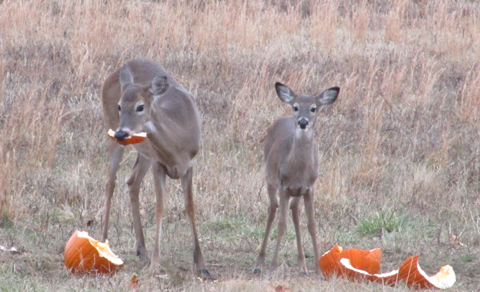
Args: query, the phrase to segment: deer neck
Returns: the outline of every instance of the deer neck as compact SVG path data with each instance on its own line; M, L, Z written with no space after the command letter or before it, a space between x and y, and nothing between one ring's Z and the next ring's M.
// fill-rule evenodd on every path
M304 177L306 173L310 173L313 168L314 153L315 147L313 143L313 133L307 133L313 131L304 131L296 130L291 141L291 145L289 150L285 158L283 165L283 172L286 176L297 179L299 176Z
M154 117L154 118L147 122L145 125L148 130L148 137L151 143L152 150L156 152L155 156L159 156L160 159L169 165L169 160L173 157L170 152L168 147L169 141L172 136L171 129L163 123L159 121ZM157 114L162 116L162 113Z
M306 130L301 130L297 128L294 135L290 152L289 158L304 163L304 161L311 161L314 149L313 138L313 130L311 129Z
M315 154L316 148L313 142L313 134L311 130L305 131L296 130L292 140L290 150L284 161L279 174L282 184L288 191L291 196L300 196L310 189L317 176L317 172Z
M166 167L168 175L173 178L180 178L192 165L192 159L198 150L196 146L199 141L193 141L195 135L190 132L192 126L183 124L179 125L179 121L175 121L175 116L172 116L172 112L164 109L162 106L158 106L155 110L149 121L145 124L145 128L148 129L147 134L150 144L150 157L159 162Z

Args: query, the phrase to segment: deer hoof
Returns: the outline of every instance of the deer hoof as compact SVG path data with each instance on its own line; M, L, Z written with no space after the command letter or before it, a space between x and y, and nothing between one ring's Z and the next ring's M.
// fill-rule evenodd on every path
M208 270L206 269L201 269L200 268L199 273L203 278L210 278L212 277Z

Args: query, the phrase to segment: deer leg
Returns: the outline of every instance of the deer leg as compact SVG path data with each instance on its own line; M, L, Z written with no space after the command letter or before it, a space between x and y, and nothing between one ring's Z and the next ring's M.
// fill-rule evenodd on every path
M166 182L166 172L164 166L157 162L154 164L153 168L154 186L156 194L155 219L156 217L156 228L154 248L152 260L150 270L156 269L160 262L160 252L159 247L161 239L162 231L162 223L164 212L163 197L164 197Z
M145 266L149 265L150 261L147 254L141 221L139 201L139 194L141 183L149 168L151 164L150 160L140 154L137 154L137 158L134 165L129 177L126 182L129 188L129 193L131 204L133 220L134 220L134 227L136 236L137 248L137 255L139 256L142 263Z
M297 266L300 270L300 273L306 275L308 274L305 263L305 258L301 240L299 221L299 207L300 197L296 197L291 201L292 219L294 224L296 236L297 250Z
M108 238L108 234L109 216L111 206L111 202L113 195L115 186L116 176L119 166L124 150L124 148L120 146L113 141L108 144L108 149L110 161L106 186L106 197L104 214L103 229L103 242Z
M280 248L281 240L285 232L286 228L286 216L287 216L289 196L286 193L283 186L281 186L280 189L279 199L280 201L280 215L278 225L278 232L277 241L276 245L273 259L271 264L270 271L272 271L276 269L278 265L278 257Z
M210 277L210 274L206 268L205 265L198 238L195 222L194 206L192 186L193 172L193 166L181 177L181 183L184 194L185 204L185 209L190 221L193 239L194 247L193 258L194 256L194 262L196 265L197 271L205 276Z
M270 184L268 184L267 189L268 189L268 193L270 204L268 209L268 213L267 222L264 238L262 243L259 255L257 259L256 265L253 271L255 273L261 273L261 268L264 264L266 255L266 249L271 228L272 223L275 217L278 206L279 206L278 199L276 196L277 188Z
M314 210L313 206L314 200L314 195L313 190L311 190L304 195L304 200L306 213L308 222L307 224L310 235L312 240L315 263L315 271L317 275L320 275L320 270L318 262L319 257L318 252L316 238L316 225L314 215Z

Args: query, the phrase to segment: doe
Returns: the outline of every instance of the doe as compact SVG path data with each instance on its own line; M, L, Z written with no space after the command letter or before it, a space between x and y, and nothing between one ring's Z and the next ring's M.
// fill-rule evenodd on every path
M137 254L144 266L149 266L152 271L159 265L160 258L159 243L161 238L162 220L164 213L163 199L165 191L166 176L175 179L180 179L185 201L185 207L191 226L194 249L193 255L197 271L209 277L200 247L195 222L192 186L193 168L193 160L200 148L200 118L194 97L165 71L161 65L144 59L136 59L128 62L109 76L104 83L102 91L102 103L106 129L116 129L115 137L119 142L139 132L147 132L147 139L133 146L138 153L132 170L125 182L128 186L136 237ZM139 209L139 194L141 182L152 165L156 203L155 207L156 229L153 256L151 262L147 254ZM125 148L112 140L108 141L108 151L110 162L106 187L106 199L103 230L103 240L107 239L111 201L115 186L116 175Z
M277 94L280 100L290 105L293 111L293 116L289 116L278 119L269 129L264 150L264 157L266 164L266 176L268 195L270 203L268 211L266 230L254 271L254 273L260 273L265 261L267 243L272 223L275 217L277 208L280 208L280 215L278 225L278 235L274 254L270 269L271 272L278 267L278 257L281 240L286 228L286 218L289 206L292 212L292 217L295 229L298 254L298 267L302 274L307 274L304 252L302 247L299 226L299 202L303 196L308 223L308 228L312 241L316 265L315 272L320 275L320 269L318 265L318 253L316 239L316 225L314 215L314 183L318 175L318 159L317 148L314 142L314 126L320 106L331 104L336 101L340 90L337 86L330 88L315 96L295 94L289 87L277 82L275 86Z

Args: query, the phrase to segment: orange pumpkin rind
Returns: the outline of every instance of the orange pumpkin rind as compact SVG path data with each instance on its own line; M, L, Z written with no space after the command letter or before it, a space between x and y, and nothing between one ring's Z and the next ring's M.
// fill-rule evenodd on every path
M398 270L394 270L386 273L377 274L380 267L381 257L381 249L375 249L370 251L353 249L349 250L344 250L336 244L332 249L323 254L318 261L321 269L324 275L327 280L336 275L340 277L344 277L350 280L361 280L365 279L372 282L381 283L385 285L394 286L400 281L404 281L409 288L418 289L444 289L452 287L456 281L456 277L452 267L448 265L443 266L437 274L429 276L423 271L418 263L418 255L408 257L401 265Z
M415 255L407 258L402 264L399 269L399 278L406 282L408 287L418 289L430 289L435 288L440 289L444 289L452 287L456 280L456 276L453 269L450 265L446 265L440 268L440 271L436 274L430 277L423 271L418 263L419 256Z
M86 231L82 231L76 230L67 242L64 253L64 262L67 269L75 275L92 274L114 274L117 270L123 266L123 261L116 255L112 252L108 244L108 240L103 243L90 237Z
M395 286L398 281L398 270L394 270L386 273L378 274L371 274L363 270L353 267L350 261L350 259L346 258L342 258L340 261L341 265L342 265L352 273L355 273L356 275L355 279L366 279L372 282L381 283L385 285L391 286Z
M114 136L115 135L115 131L111 129L109 129L107 133L109 137L118 143L122 145L127 145L140 143L144 141L147 137L147 133L145 132L137 133L133 135L128 137L121 141L117 140Z
M380 269L381 258L382 256L381 249L377 248L372 250L365 250L355 249L343 250L340 246L336 245L319 258L319 265L326 279L328 279L335 275L342 275L352 280L366 277L363 274L347 268L341 264L341 258L348 258L351 265L356 269L364 271L368 274L372 274L377 273Z

